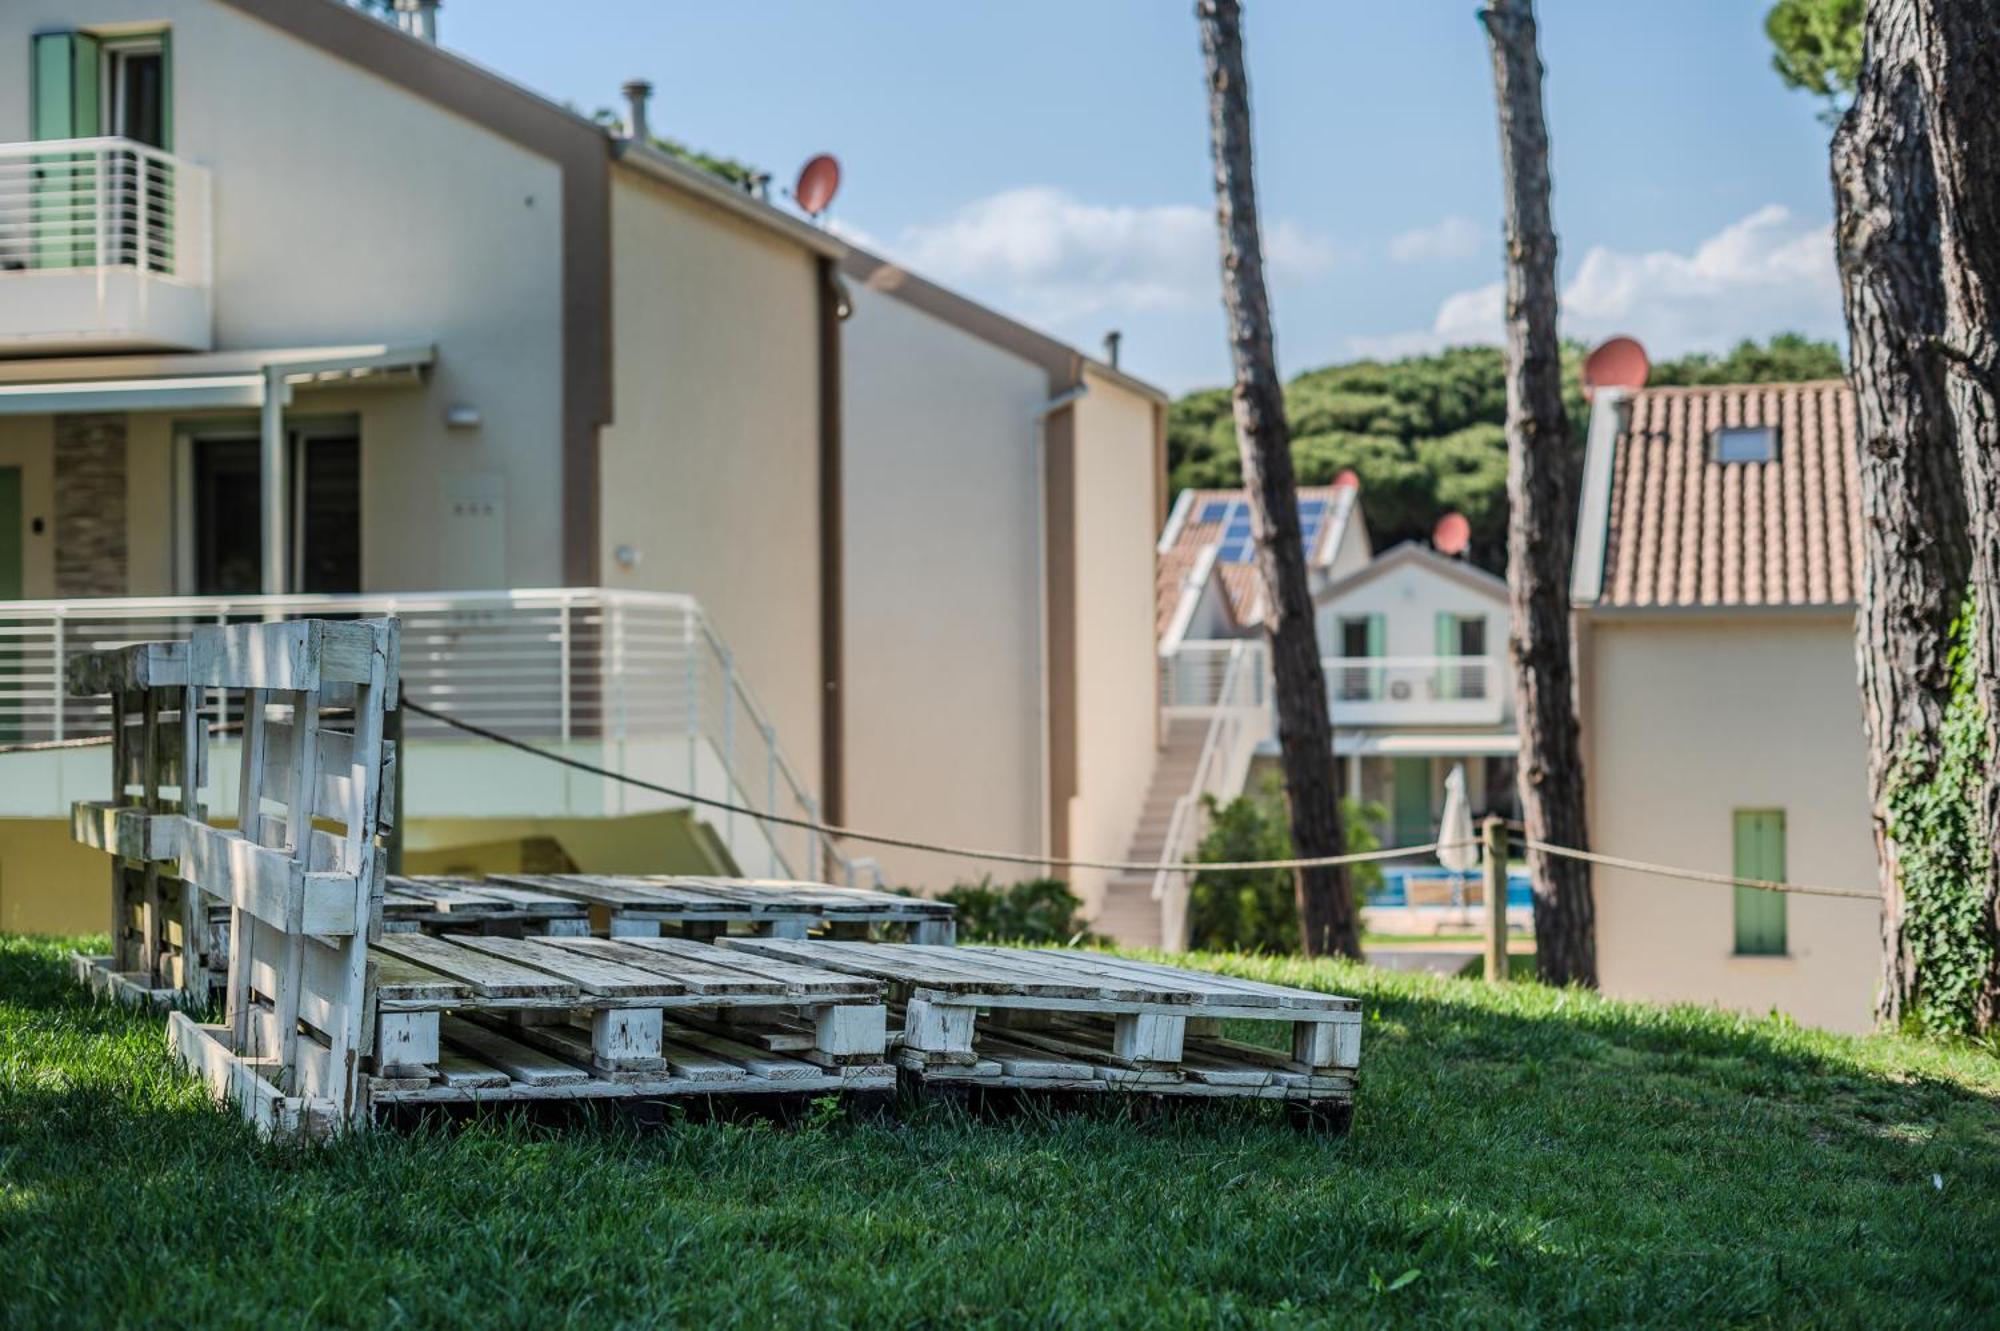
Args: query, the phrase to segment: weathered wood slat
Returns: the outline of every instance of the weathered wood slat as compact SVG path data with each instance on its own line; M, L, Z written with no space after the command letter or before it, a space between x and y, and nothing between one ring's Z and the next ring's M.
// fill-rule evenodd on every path
M673 995L685 992L684 986L657 973L620 964L615 960L584 949L565 948L543 941L469 935L454 937L457 946L497 957L553 976L588 994L604 997L625 998Z
M418 934L385 934L375 946L381 953L404 960L468 984L478 996L490 998L562 998L579 996L581 987L575 983L451 941Z
M657 948L655 944L674 940L642 939L601 939L577 937L556 937L543 940L550 946L603 959L671 978L689 994L710 996L767 995L777 999L787 995L786 983L699 958Z
M556 1056L537 1050L499 1033L461 1018L447 1016L440 1022L440 1035L447 1043L506 1073L513 1080L531 1086L561 1085L586 1082L591 1079L588 1072Z
M679 959L674 963L689 962L777 982L789 996L868 997L882 995L883 987L879 982L741 950L677 939L626 939L624 944L662 957Z

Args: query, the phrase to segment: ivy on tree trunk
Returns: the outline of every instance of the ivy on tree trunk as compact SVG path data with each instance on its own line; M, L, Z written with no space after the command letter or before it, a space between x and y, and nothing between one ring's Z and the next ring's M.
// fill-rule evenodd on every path
M1584 787L1572 665L1569 583L1575 513L1576 464L1561 389L1560 347L1557 331L1556 240L1551 216L1548 138L1544 115L1535 18L1530 0L1489 0L1481 15L1490 43L1498 106L1506 239L1506 326L1510 635L1519 735L1519 781L1526 828L1530 840L1587 850ZM1548 983L1597 985L1594 916L1589 864L1530 848L1528 855L1534 891L1538 974Z
M1330 719L1302 543L1290 442L1264 279L1254 184L1248 100L1238 0L1199 0L1196 9L1206 70L1223 286L1234 368L1233 409L1260 571L1267 590L1266 631L1269 641L1285 794L1295 853L1303 859L1336 856L1345 851ZM1344 865L1297 870L1294 881L1305 953L1360 956L1358 920Z

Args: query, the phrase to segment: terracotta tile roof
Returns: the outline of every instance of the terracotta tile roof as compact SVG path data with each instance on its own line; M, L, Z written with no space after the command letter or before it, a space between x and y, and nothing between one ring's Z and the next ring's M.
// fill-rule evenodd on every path
M1614 444L1600 606L1844 605L1854 602L1860 551L1854 402L1845 382L1641 390L1631 398L1629 420ZM1714 461L1712 438L1718 426L1776 426L1774 462Z
M1176 505L1175 517L1170 519L1165 544L1158 556L1156 583L1156 635L1163 640L1172 622L1188 578L1194 572L1205 549L1225 540L1225 521L1197 521L1210 506L1243 499L1243 489L1195 489ZM1299 501L1325 500L1327 515L1308 561L1320 565L1331 559L1354 508L1355 488L1329 485L1299 487ZM1249 624L1260 614L1264 586L1254 564L1222 562L1216 565L1233 619L1239 624Z

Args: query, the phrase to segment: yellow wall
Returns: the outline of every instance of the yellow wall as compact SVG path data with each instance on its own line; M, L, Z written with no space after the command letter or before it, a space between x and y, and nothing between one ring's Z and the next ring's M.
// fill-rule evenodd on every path
M1158 521L1155 470L1156 409L1153 402L1087 371L1088 393L1075 404L1076 583L1077 793L1071 804L1071 851L1076 858L1122 860L1129 847L1152 774L1158 745L1157 665L1154 635L1154 569ZM1110 876L1100 871L1078 870L1070 875L1073 888L1094 911Z
M1045 724L1042 687L1041 438L1035 415L1049 395L1046 371L882 291L856 290L853 313L843 327L846 814L854 825L959 844L1036 851L1043 846ZM856 848L881 860L887 882L939 890L1002 868L891 848Z
M1724 872L1733 871L1733 810L1784 809L1790 880L1867 890L1876 882L1851 618L1754 615L1676 618L1661 614L1643 618L1593 618L1588 625L1583 675L1591 848L1623 857ZM1809 1024L1854 1032L1870 1026L1878 963L1878 907L1866 901L1796 896L1788 898L1788 957L1733 956L1733 888L1661 879L1601 868L1594 871L1600 975L1606 992L1621 996L1689 1000L1762 1013L1776 1007Z
M815 259L805 251L707 204L621 168L614 172L612 192L616 423L602 432L602 582L607 587L681 592L696 596L731 649L799 778L815 791L820 787L818 292ZM639 567L625 571L613 555L624 544L640 552Z
M105 854L72 841L67 819L0 819L0 932L59 934L101 933L109 931L111 862Z

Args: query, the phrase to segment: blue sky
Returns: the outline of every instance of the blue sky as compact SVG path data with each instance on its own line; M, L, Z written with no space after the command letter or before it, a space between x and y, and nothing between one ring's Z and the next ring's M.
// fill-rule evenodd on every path
M1125 331L1125 366L1174 390L1223 381L1229 372L1219 301L1203 81L1192 4L1178 0L810 0L566 0L454 0L440 14L444 44L551 96L589 108L616 105L626 77L653 80L655 131L757 164L785 184L813 152L834 151L846 169L832 221L884 254L1093 351L1107 327ZM1778 84L1761 27L1765 0L1542 0L1540 12L1568 333L1587 338L1630 332L1662 356L1790 329L1837 337L1841 324L1828 235L1827 133L1813 100ZM1246 22L1260 193L1282 371L1498 336L1499 185L1490 70L1473 0L1248 0Z

